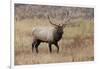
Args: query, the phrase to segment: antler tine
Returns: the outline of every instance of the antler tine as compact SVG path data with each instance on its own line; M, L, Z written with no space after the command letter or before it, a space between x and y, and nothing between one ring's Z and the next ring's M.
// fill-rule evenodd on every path
M71 17L69 14L69 11L67 11L67 21L65 16L64 20L64 24L61 26L65 26L64 27L68 24L66 23L69 22Z
M50 23L51 24L55 26L59 26L57 25L51 22L53 21L50 20L50 16L48 14L48 18Z
M67 11L67 21L65 22L68 22L69 21L71 16L69 15L69 11Z
M67 15L65 15L64 22L66 20L66 16L68 19L69 13L67 10Z

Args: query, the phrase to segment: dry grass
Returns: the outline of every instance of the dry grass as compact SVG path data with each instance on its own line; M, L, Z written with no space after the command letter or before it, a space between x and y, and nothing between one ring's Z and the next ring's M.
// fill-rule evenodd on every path
M33 19L35 20L29 19L25 19L27 20L19 21L15 21L15 65L32 64L38 64L51 63L66 62L85 61L93 61L94 59L94 48L93 44L94 46L93 40L94 42L93 33L94 33L93 28L94 30L93 26L93 22L89 23L88 19L87 21L80 20L78 21L79 25L80 26L67 26L64 30L64 34L62 39L59 43L60 49L60 51L57 55L56 51L56 47L54 45L53 47L53 52L54 53L50 54L48 49L48 45L44 43L40 44L39 49L39 54L37 54L36 55L35 50L33 54L31 50L32 37L31 32L32 34L32 28L35 26L50 26L50 25L47 20L43 20Z

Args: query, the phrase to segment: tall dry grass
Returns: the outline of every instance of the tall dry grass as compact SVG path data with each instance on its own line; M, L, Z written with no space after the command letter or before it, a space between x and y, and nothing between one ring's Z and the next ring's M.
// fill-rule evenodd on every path
M14 47L15 51L15 65L32 64L38 64L51 63L66 62L85 61L93 61L94 59L94 39L93 34L94 32L93 28L94 29L93 21L90 22L89 20L85 21L87 20L81 20L83 19L78 20L78 22L74 24L78 24L76 25L72 25L66 26L66 29L65 27L63 37L59 43L60 49L60 51L57 55L56 51L56 47L54 46L52 46L53 50L53 53L51 54L49 53L48 46L46 43L41 43L39 47L39 54L36 54L34 49L34 53L32 53L31 42L32 44L32 37L31 32L32 34L32 28L36 26L51 26L48 21L49 20L33 19L24 19L26 20L19 21L15 21L15 43Z

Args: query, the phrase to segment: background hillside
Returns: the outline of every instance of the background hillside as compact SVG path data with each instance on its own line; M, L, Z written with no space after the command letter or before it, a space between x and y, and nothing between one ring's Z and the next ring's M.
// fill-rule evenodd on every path
M47 16L48 14L52 16L53 17L55 17L59 19L63 19L65 16L66 14L67 16L67 11L69 11L69 13L70 13L72 17L78 17L76 18L80 17L78 18L82 17L81 18L89 19L90 17L90 19L94 17L94 9L92 8L86 8L76 7L72 7L58 6L50 6L44 5L40 6L42 5L38 5L24 4L15 4L15 18L19 20L26 19L26 18L30 18L34 19L35 18L39 18L40 20L40 18L44 19L48 17Z

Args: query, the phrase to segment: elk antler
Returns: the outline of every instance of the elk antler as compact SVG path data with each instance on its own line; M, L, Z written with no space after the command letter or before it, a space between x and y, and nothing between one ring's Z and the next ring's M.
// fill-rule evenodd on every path
M59 26L57 25L51 22L53 21L50 20L50 16L48 14L48 18L50 23L51 24L55 26Z
M71 18L71 16L69 16L69 11L67 11L67 19L66 21L66 17L65 15L64 21L65 21L63 25L61 26L65 27L68 23L66 22L69 22Z

